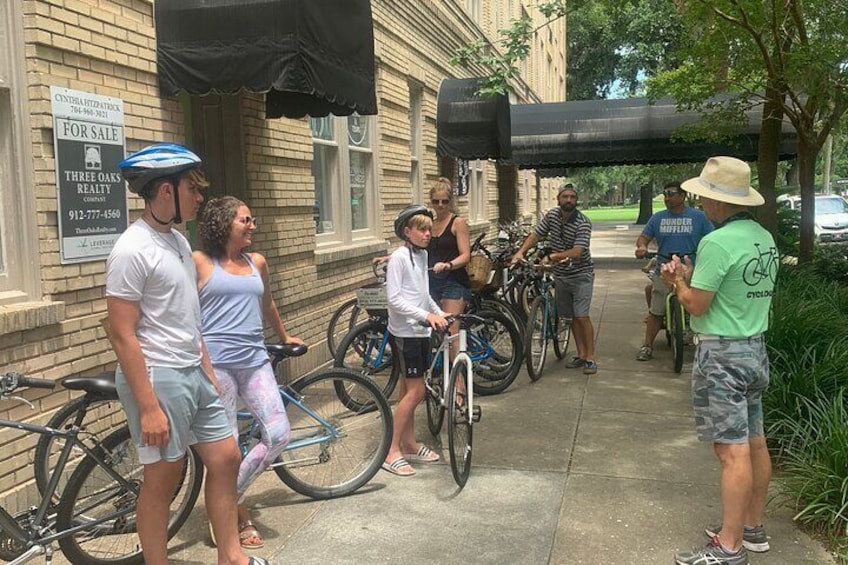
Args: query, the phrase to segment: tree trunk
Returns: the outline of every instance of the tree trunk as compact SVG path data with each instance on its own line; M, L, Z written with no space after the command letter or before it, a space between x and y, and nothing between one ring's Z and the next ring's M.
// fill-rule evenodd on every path
M777 208L775 188L778 168L778 157L781 138L781 126L783 115L779 92L775 88L766 88L758 150L758 161L757 165L759 190L765 199L765 204L757 210L757 216L759 221L773 236L777 236Z
M798 165L801 201L801 216L799 262L804 263L811 262L814 255L815 185L815 167L818 149L814 142L809 141L811 136L798 132Z
M641 186L640 195L640 206L639 215L636 221L636 225L645 225L653 214L652 203L653 205L653 187L652 183L648 183Z

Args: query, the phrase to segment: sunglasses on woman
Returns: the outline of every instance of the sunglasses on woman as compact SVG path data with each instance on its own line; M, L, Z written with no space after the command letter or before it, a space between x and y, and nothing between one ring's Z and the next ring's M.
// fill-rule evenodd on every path
M442 205L447 205L450 203L450 199L441 199L433 198L435 199L431 199L431 203L435 205L444 204Z
M252 224L256 227L258 225L256 217L248 216L244 216L242 217L238 217L237 220L241 223L245 225L249 225Z

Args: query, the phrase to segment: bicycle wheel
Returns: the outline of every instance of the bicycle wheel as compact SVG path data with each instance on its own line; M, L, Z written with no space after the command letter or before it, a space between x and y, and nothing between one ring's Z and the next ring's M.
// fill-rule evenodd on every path
M105 435L119 425L125 425L125 417L118 401L114 399L88 399L81 396L61 407L49 420L45 426L58 430L65 430L74 423L78 411L85 410L85 415L81 424L81 434L77 437L85 443L92 448L97 437ZM43 495L46 491L52 472L56 467L60 453L65 444L65 438L44 434L39 436L34 453L34 476L39 493ZM84 454L81 449L75 449L66 464L65 472L61 475L54 494L54 503L58 501L72 471L78 464Z
M272 466L279 478L294 491L313 499L327 499L347 495L354 492L369 481L378 471L388 452L392 436L392 414L389 406L379 389L372 381L351 371L336 368L320 373L304 376L289 385L296 398L286 406L292 430L291 442ZM371 408L365 410L352 410L340 400L337 390L341 385L352 398L369 399L365 404Z
M525 336L525 358L527 370L532 382L541 379L546 359L548 342L548 312L544 297L540 296L534 300L528 319L527 332Z
M472 455L472 417L468 409L467 386L467 366L463 363L457 363L452 367L447 394L448 405L447 409L450 463L453 476L458 486L462 487L466 484L470 471Z
M342 341L347 334L354 329L357 323L361 321L366 315L364 311L360 309L357 303L357 299L353 298L346 301L336 310L332 316L328 325L326 337L329 351L331 356L335 356Z
M445 406L440 402L444 394L443 387L443 376L440 369L436 374L428 373L425 377L426 381L425 392L425 399L428 425L428 429L434 437L438 437L441 431L445 413Z
M98 453L115 473L124 479L125 483L117 481L91 457L85 457L69 479L57 510L57 529L60 531L86 524L87 526L73 534L59 539L59 544L64 554L71 563L82 565L130 565L144 562L136 525L137 492L130 488L142 489L143 469L127 427L123 427L106 437L100 445ZM191 449L186 457L181 480L171 501L167 532L168 539L173 537L189 516L199 494L203 477L203 468L198 455Z
M474 393L481 395L493 395L504 391L513 383L520 370L524 352L524 346L518 330L512 322L498 311L482 310L476 314L485 319L486 323L477 323L468 328L468 348L474 367Z
M518 314L514 307L506 302L498 299L489 298L487 299L483 299L480 304L480 310L484 310L495 311L505 316L517 329L522 342L523 344L523 335L525 330L524 326L524 322Z
M674 369L675 373L680 373L683 365L684 343L683 324L684 324L682 308L677 298L672 296L669 303L672 327L672 346Z
M562 318L554 314L554 328L553 347L555 355L559 360L563 359L566 355L571 335L571 320L567 318Z
M375 382L385 397L390 398L400 377L400 366L395 355L386 325L380 321L369 320L356 328L345 336L340 345L334 361L334 367L349 369ZM339 389L340 398L345 402L351 402L349 409L358 410L362 407L355 398L345 397L344 388Z

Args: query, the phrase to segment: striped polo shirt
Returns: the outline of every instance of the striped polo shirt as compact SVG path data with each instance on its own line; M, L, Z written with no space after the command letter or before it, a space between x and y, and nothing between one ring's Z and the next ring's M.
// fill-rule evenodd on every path
M557 277L567 277L584 273L593 273L593 263L589 249L592 229L591 221L578 210L574 211L568 220L564 219L562 210L558 206L548 211L536 227L535 234L541 239L545 239L556 253L578 246L583 247L584 250L579 259L574 260L568 265L560 265L555 267L554 272Z

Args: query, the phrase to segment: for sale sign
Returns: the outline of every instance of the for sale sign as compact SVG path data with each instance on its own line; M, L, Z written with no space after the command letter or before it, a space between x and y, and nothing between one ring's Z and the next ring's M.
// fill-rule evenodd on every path
M56 169L61 260L62 264L99 260L107 257L117 239L128 226L126 189L117 165L125 155L123 100L51 86L51 95L54 129L55 165Z

